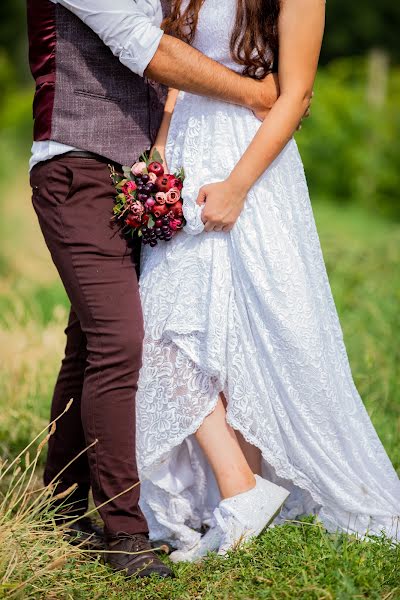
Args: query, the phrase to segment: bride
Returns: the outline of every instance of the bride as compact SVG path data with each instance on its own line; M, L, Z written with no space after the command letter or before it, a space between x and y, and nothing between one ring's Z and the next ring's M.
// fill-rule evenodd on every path
M145 346L137 400L137 456L142 480L141 505L149 524L151 538L167 540L177 549L170 557L174 560L196 561L210 550L223 554L262 531L267 525L315 513L329 531L342 530L362 535L383 533L393 538L399 538L400 482L372 425L354 385L316 231L303 168L293 134L303 114L314 83L324 25L325 0L176 0L165 28L190 43L205 54L235 70L257 78L277 69L282 93L262 125L248 109L171 89L156 146L163 152L171 172L183 166L186 173L184 193L186 228L170 241L143 251L141 293L145 322Z

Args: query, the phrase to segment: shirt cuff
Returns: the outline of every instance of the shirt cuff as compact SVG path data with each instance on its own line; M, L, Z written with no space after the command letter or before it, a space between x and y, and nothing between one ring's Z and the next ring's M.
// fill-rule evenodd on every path
M143 40L134 39L132 42L132 47L128 50L122 50L119 56L120 62L142 78L147 67L153 58L158 48L164 31L153 25L150 32L149 30L144 38L148 40L146 44Z

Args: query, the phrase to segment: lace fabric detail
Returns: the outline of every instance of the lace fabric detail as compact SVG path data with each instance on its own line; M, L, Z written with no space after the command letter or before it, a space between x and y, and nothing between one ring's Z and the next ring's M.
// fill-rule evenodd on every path
M250 191L243 211L231 233L204 233L196 200L200 186L226 178L261 126L250 110L181 92L173 117L166 150L169 168L184 167L187 175L184 188L186 227L172 241L143 252L140 288L145 322L144 354L137 398L137 457L143 483L141 502L153 539L166 539L179 548L191 548L198 542L200 525L209 523L219 498L215 480L192 435L213 409L221 390L228 399L228 421L263 452L265 477L292 491L277 522L315 513L329 530L343 529L364 535L368 532L399 537L400 482L376 433L354 385L317 234L302 163L293 139ZM194 44L205 53L229 65L227 54L231 5L205 0ZM213 10L217 6L221 16L216 20Z

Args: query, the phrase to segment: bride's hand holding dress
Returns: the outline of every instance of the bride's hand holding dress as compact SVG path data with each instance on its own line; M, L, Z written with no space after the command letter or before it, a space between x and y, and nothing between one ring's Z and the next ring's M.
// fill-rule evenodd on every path
M200 189L198 197L196 201L199 206L203 207L201 217L204 224L204 231L220 231L229 232L235 224L243 209L246 197L246 193L242 193L240 189L236 188L227 180L224 181L205 185Z

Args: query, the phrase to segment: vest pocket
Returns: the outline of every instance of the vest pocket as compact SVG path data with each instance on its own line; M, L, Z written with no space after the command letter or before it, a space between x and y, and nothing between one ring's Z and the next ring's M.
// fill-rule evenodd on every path
M96 93L77 89L78 90L74 90L75 95L76 95L90 99L99 100L107 102L116 103L120 103L122 99L114 96L105 96L101 94Z

